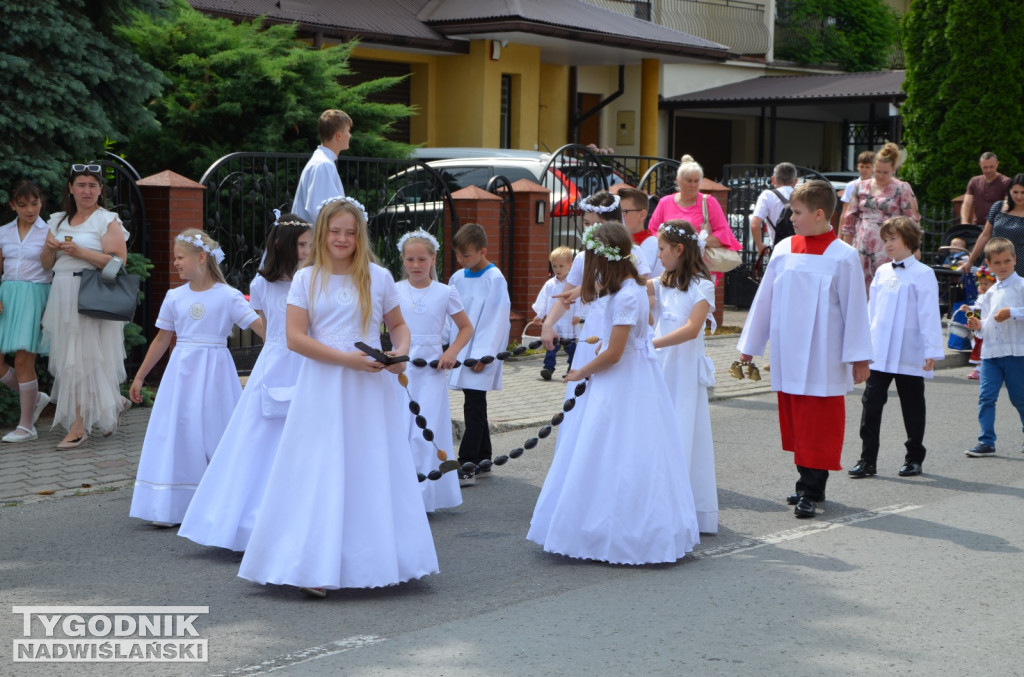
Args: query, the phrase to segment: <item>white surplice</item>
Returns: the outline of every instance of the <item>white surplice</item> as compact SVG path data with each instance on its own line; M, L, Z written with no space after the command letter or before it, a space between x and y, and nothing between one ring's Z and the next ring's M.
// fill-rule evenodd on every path
M771 385L773 390L791 394L824 397L843 395L853 388L852 362L871 359L872 352L862 269L857 251L839 239L832 241L822 254L795 254L791 252L792 238L787 238L776 246L750 310L738 344L741 354L762 355L769 340L771 344Z
M508 347L511 305L506 279L495 265L491 264L480 273L473 273L463 269L454 273L448 283L457 289L474 330L472 338L459 354L458 359L463 362L468 358L480 358L486 356L495 356ZM450 370L449 387L456 389L467 389L485 391L502 389L502 361L495 360L478 373L467 367ZM447 330L448 344L457 335L457 329L449 319Z

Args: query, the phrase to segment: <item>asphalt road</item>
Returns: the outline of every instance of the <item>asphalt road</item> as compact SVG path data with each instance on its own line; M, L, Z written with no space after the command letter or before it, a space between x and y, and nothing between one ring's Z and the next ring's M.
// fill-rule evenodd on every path
M721 533L705 538L695 554L671 566L619 567L552 556L524 539L531 513L553 451L553 437L464 491L464 506L430 517L442 573L390 589L332 592L326 600L311 600L288 588L256 585L236 577L240 555L207 548L128 518L131 489L0 507L0 675L179 675L222 674L462 676L571 675L929 675L1024 674L1019 618L1024 599L1024 510L1024 458L1019 420L1004 394L998 410L999 457L970 460L961 453L974 442L977 383L965 380L966 368L942 371L929 387L928 455L921 478L898 479L903 437L895 391L886 410L879 476L858 481L834 472L821 517L798 521L783 500L796 478L790 455L780 451L773 395L719 401L712 405L721 510ZM194 625L208 642L209 663L32 664L11 662L12 640L22 636L21 617L10 612L13 605L203 605L211 610ZM847 398L846 468L858 457L859 392ZM523 443L530 431L501 434L494 446L506 450Z

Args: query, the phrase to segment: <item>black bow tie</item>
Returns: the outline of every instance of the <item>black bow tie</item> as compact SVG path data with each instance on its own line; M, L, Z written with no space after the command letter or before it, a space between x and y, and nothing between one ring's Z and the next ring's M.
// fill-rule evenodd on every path
M893 263L892 265L894 269L897 268L904 268L905 270L905 262L901 262L897 263Z

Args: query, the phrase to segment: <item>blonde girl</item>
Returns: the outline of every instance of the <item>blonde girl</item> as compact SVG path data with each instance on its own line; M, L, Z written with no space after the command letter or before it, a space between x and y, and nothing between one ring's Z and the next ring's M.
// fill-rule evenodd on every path
M159 329L131 385L130 396L135 403L141 402L143 381L176 337L175 346L160 382L143 445L129 516L152 522L155 526L170 527L181 523L189 504L226 427L241 393L241 388L233 360L225 344L234 324L243 329L251 327L262 338L265 334L264 324L239 291L226 284L219 265L224 255L218 244L202 231L190 228L175 238L174 267L185 284L170 290L162 302L156 325Z
M340 196L324 202L317 218L310 262L295 274L288 297L286 338L290 349L304 356L261 507L258 512L238 575L254 582L294 585L310 596L324 597L327 589L389 586L438 571L437 559L416 476L406 422L410 415L396 380L406 366L402 362L386 367L354 347L358 341L379 349L382 322L391 335L395 355L407 355L411 338L399 305L399 293L389 272L374 262L367 233L367 216L356 200Z
M658 234L659 258L665 269L660 278L647 282L653 301L655 332L653 343L683 432L678 449L683 462L688 469L700 533L718 532L718 508L714 456L707 388L714 384L714 366L705 353L704 328L710 318L714 329L714 283L703 257L706 237L685 220L671 220L662 224Z
M410 358L422 358L429 363L437 359L437 367L411 368L409 375L409 388L412 398L419 403L422 414L435 434L433 444L426 441L413 419L409 417L409 436L417 472L426 475L440 465L434 444L453 458L454 443L452 435L446 370L454 366L459 353L473 335L473 329L456 287L443 284L436 280L436 257L439 246L433 235L418 229L402 236L398 243L406 278L397 284L401 311L411 332ZM454 507L462 503L457 473L449 472L436 481L420 482L425 507L428 513L438 509ZM457 333L446 350L442 351L442 336L448 317L454 323Z

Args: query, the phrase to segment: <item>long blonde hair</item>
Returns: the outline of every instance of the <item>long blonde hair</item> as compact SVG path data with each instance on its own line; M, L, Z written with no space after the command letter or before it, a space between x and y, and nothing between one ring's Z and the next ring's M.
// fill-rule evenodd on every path
M368 226L362 209L350 201L339 199L323 206L317 217L314 232L314 240L311 253L306 265L312 268L309 289L309 306L311 314L318 279L320 291L326 294L331 276L332 260L329 254L327 241L330 221L344 212L352 216L356 225L356 243L352 258L350 271L358 293L362 324L362 330L365 335L370 329L370 322L372 314L371 279L370 266L377 261L371 249L368 234Z
M216 282L227 284L226 279L213 253L220 248L219 243L211 238L204 230L192 228L184 231L177 236L174 242L174 247L179 247L193 254L206 256L206 274ZM198 238L208 250L198 244L195 239Z

